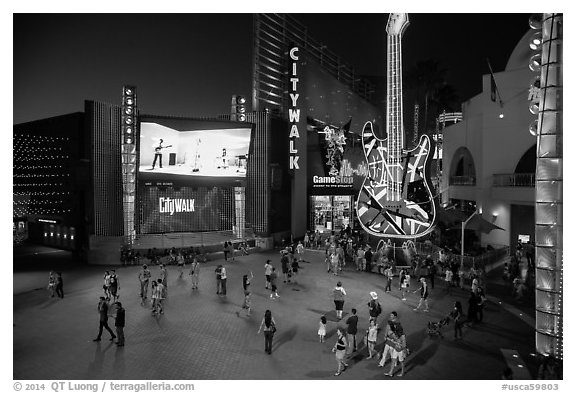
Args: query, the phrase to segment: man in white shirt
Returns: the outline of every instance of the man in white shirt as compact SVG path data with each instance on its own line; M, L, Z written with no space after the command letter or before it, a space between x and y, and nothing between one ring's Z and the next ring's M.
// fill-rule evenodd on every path
M271 289L271 275L273 267L270 262L270 260L267 260L265 265L264 266L265 270L266 284L266 289Z
M301 241L297 244L296 250L298 257L298 262L303 262L304 250L305 250L303 245Z
M224 266L222 266L221 271L221 295L226 296L226 281L227 279L226 270Z

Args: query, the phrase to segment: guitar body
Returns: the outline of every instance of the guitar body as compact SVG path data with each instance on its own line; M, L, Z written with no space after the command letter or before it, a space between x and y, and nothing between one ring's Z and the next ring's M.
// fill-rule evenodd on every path
M430 138L426 135L421 136L419 144L413 149L408 151L403 150L400 157L394 158L388 152L386 139L378 139L374 132L372 122L367 122L364 127L362 137L366 161L368 165L368 175L365 179L358 195L356 207L357 214L360 224L365 231L372 235L379 237L410 238L420 237L427 234L432 230L436 212L436 208L429 175L429 169L434 151ZM392 197L391 186L394 181L392 174L399 175L398 191L400 198Z

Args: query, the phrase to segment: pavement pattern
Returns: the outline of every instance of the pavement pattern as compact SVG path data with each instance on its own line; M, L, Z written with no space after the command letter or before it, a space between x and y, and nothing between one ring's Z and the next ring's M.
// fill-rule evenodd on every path
M383 309L380 326L391 311L396 310L405 331L410 351L403 379L426 380L498 380L507 364L506 351L515 351L523 362L525 375L535 376L534 327L518 316L515 307L492 298L486 307L483 323L463 328L463 340L454 341L452 324L443 328L444 338L428 337L427 321L437 321L449 313L455 300L461 300L466 313L468 292L456 288L447 296L442 282L437 278L435 288L430 291L430 313L412 311L419 299L418 293L412 293L402 302L396 277L392 293L384 293L385 283L383 276L347 269L338 277L326 272L323 251L308 250L295 283L285 284L279 276L279 299L271 300L265 287L264 264L270 258L277 270L281 270L278 249L239 257L234 261L213 260L201 265L200 290L192 291L188 268L180 279L177 266L168 266L169 296L165 304L165 315L153 317L149 305L141 306L139 297L138 266L116 267L120 285L120 300L126 310L126 346L116 347L105 330L100 343L92 342L98 331L97 299L102 295L104 266L63 267L65 299L49 298L46 289L49 265L14 272L13 324L13 379L30 379L231 380L381 380L390 367L378 368L376 359L367 359L367 350L361 341L367 327L369 292L376 291ZM343 324L353 306L357 308L359 319L358 350L348 361L350 367L338 377L334 376L337 364L331 350L336 340L336 327ZM264 336L257 331L266 309L271 310L278 325L271 356L264 352ZM251 272L255 275L251 285L253 314L236 316L243 302L242 275ZM340 280L347 293L343 321L336 321L331 291ZM224 264L228 273L228 296L217 296L214 270L217 264ZM318 323L322 314L328 317L326 343L320 343L317 335ZM159 267L151 266L152 278L158 278ZM376 349L383 349L382 332ZM411 289L416 290L418 285L413 277ZM109 324L113 329L114 319L110 317Z

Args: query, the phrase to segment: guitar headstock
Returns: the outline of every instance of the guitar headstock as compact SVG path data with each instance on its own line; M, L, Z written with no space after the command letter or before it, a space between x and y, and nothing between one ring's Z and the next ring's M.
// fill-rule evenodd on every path
M391 13L389 17L386 29L388 35L401 35L405 29L409 24L408 13Z

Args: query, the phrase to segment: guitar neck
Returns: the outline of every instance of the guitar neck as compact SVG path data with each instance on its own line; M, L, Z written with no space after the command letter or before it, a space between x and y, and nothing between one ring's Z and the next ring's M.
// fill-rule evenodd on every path
M387 120L388 148L392 155L399 158L404 145L403 119L402 88L401 45L401 35L397 34L392 35L390 33L387 38L388 53L387 56Z
M389 188L388 200L399 202L402 198L402 183L403 169L401 160L402 152L404 146L402 92L401 44L401 35L397 34L389 34L387 38L388 51L387 60L387 75L388 79L387 104L387 132L388 138L387 140L389 156L389 163L391 167L391 172Z

